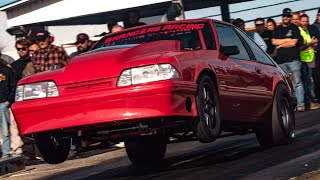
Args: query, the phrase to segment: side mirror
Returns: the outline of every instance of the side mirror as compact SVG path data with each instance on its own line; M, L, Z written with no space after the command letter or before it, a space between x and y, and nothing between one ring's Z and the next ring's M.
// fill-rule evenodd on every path
M239 54L240 52L238 47L236 46L220 46L220 52L227 56Z

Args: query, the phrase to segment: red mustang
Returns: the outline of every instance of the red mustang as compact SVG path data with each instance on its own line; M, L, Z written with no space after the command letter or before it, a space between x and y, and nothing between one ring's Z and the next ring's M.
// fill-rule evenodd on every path
M49 163L61 163L67 159L70 147L70 140L86 138L125 141L126 151L133 164L141 164L159 162L164 156L169 137L190 132L200 141L206 143L214 141L222 131L236 133L255 132L260 145L267 147L292 142L295 134L295 123L294 110L296 103L290 79L278 65L240 29L229 24L209 19L199 19L155 24L142 26L107 35L98 42L90 52L80 55L74 59L64 68L37 74L31 77L21 80L18 85L13 110L21 135L32 135L44 159Z

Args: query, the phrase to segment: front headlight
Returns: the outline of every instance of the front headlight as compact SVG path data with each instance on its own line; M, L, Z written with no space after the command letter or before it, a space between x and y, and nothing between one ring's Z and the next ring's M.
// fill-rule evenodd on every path
M16 92L15 101L20 101L33 99L37 99L42 98L59 96L59 92L57 88L55 83L52 81L48 81L46 82L42 82L27 84L18 86Z
M128 69L122 72L118 80L117 85L119 87L127 86L131 85L144 83L157 81L171 79L175 79L179 78L179 75L177 71L172 65L168 64L154 64L156 65L152 65L139 67Z

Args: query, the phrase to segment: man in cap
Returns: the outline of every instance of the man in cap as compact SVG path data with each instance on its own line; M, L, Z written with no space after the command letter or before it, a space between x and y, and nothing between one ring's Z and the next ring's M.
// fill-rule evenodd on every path
M80 54L84 53L90 50L92 43L89 38L89 36L85 33L81 33L77 35L75 44L77 48L77 51L70 54L70 60L76 56Z
M36 34L36 41L39 47L39 49L35 51L32 57L32 61L34 69L35 69L35 73L43 72L44 71L51 70L63 67L67 64L68 60L69 59L67 54L63 48L51 44L50 38L50 34L48 31L42 30L37 33Z
M299 47L302 41L299 30L297 26L291 23L292 15L292 11L288 8L284 8L282 16L282 25L275 28L273 32L272 44L278 47L278 52L276 61L285 72L292 75L292 83L294 87L294 91L298 101L297 106L297 111L305 111L304 96L304 90L301 77L301 64L299 52Z

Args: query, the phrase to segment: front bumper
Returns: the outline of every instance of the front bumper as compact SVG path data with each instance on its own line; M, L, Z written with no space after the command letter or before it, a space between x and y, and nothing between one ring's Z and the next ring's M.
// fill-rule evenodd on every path
M85 93L79 94L75 93L67 95L63 93L60 97L47 98L18 102L13 105L13 112L19 128L20 134L22 135L45 131L61 129L103 123L114 123L118 121L133 120L156 117L181 116L193 116L192 111L186 109L186 101L189 97L192 103L192 107L195 107L195 101L196 84L190 82L186 82L174 80L167 80L152 83L142 84L138 86L134 86L119 88L115 88L108 90L101 90L89 93Z

